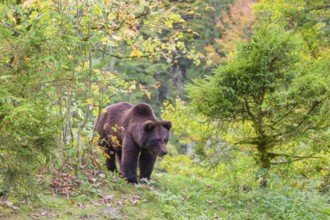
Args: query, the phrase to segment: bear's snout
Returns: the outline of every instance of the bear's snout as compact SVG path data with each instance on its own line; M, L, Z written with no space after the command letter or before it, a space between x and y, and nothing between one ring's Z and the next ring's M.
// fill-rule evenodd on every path
M162 157L166 155L168 153L165 149L165 151L161 151L158 155L158 156Z

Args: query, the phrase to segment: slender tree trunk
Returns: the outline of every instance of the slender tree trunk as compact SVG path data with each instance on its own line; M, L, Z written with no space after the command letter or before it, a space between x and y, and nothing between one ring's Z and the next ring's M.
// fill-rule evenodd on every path
M78 161L78 165L79 167L82 166L82 131L86 124L87 124L90 114L90 106L88 103L85 116L84 120L80 125L78 128L77 137L78 140L76 141L78 142L77 145L78 145L77 147Z
M83 122L79 125L77 134L78 144L77 148L78 160L78 166L80 167L82 164L82 136L81 138L83 128L85 127L87 123L90 116L91 105L89 102L86 107L86 111L85 116ZM92 69L93 65L92 60L92 46L90 42L88 55L89 61L89 72L87 78L87 88L88 90L86 95L85 100L87 100L91 97L89 93L90 93L92 89L91 74ZM88 32L88 39L90 39L91 35L91 28L90 23L87 24Z
M71 137L71 141L73 140L73 136L71 120L72 115L71 114L72 96L72 92L69 92L67 99L68 97L66 112L66 117L65 121L66 121L64 130L63 139L64 144L67 144L68 140L68 139L69 133Z
M266 146L265 144L259 144L257 147L260 154L260 161L261 169L265 170L266 171L265 174L267 173L270 168L271 164L270 165L270 160L269 155L267 151ZM262 179L260 183L260 187L262 188L266 188L268 185L268 181L266 175L263 175Z
M65 144L65 124L64 120L61 124L61 132L59 132L59 134L57 142L57 148L58 146L57 152L59 156L58 157L62 160L64 157L63 149ZM59 108L59 118L62 118L63 116L63 106L62 91L60 85L57 85L57 82L56 84L57 94L57 100Z

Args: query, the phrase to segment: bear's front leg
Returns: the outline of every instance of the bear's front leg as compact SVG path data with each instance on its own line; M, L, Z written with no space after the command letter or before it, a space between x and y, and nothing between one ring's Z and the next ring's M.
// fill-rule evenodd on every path
M122 149L121 166L120 168L121 170L122 175L126 178L129 183L138 183L137 180L137 168L138 156L140 152L139 148L138 147L134 142L134 141L129 138L125 138L123 141Z
M152 172L153 170L154 164L156 160L156 156L155 156L151 154L146 150L143 149L140 156L139 160L140 174L140 178L147 178L149 181Z
M105 150L106 158L107 156L106 161L106 165L107 169L113 172L117 172L115 156L115 153L112 147L110 148L108 148Z

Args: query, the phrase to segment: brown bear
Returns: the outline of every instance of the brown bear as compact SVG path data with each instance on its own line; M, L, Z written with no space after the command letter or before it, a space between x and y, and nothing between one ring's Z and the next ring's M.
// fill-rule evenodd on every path
M145 178L149 179L153 169L157 156L163 157L167 152L166 145L170 136L170 131L172 124L170 121L158 120L155 116L152 108L147 104L143 103L135 105L126 102L122 102L106 107L106 111L101 113L95 120L95 129L100 136L99 145L105 149L106 157L107 155L106 163L107 169L113 172L117 170L115 154L120 165L120 173L131 183L137 183L137 165L139 162L140 174L140 178Z

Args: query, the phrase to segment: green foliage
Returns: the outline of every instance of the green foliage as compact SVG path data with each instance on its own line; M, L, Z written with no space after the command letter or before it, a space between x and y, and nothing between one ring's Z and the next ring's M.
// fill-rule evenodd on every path
M205 115L218 120L219 123L229 122L232 126L234 122L251 123L252 127L249 132L237 137L237 143L244 144L256 145L260 154L261 164L264 168L270 168L269 151L275 146L292 141L301 141L316 143L324 138L323 133L327 133L329 119L328 102L330 94L329 84L330 80L326 70L328 56L319 57L316 61L304 58L300 51L303 41L291 31L285 31L280 26L271 24L260 25L248 43L242 43L231 61L226 66L221 66L216 70L214 75L198 80L187 88L194 108ZM316 135L318 131L322 135Z
M88 147L93 134L93 116L98 115L103 107L114 101L113 97L123 94L129 94L139 91L150 98L149 88L157 88L158 85L145 85L156 81L147 81L141 85L135 80L124 78L114 68L114 59L135 59L143 57L158 59L162 57L169 58L169 54L185 48L177 33L167 43L159 40L159 35L163 28L170 31L175 25L183 22L180 16L166 6L160 1L145 1L141 0L131 1L77 1L57 2L41 0L35 1L6 1L0 4L0 51L2 55L0 59L1 83L0 90L1 132L5 128L1 145L1 155L4 168L16 170L20 169L17 161L12 158L7 160L9 152L15 153L15 157L30 158L25 162L21 161L22 168L26 166L25 172L30 169L35 171L35 165L39 156L35 157L36 162L32 164L33 157L27 157L35 151L39 152L51 151L55 137L58 148L55 163L61 164L63 160L71 159L71 163L80 165L87 160L89 151ZM11 146L15 144L29 147L23 149ZM55 131L54 125L60 122L60 127ZM6 141L11 133L15 133L10 141ZM5 178L9 173L3 173L1 177ZM151 35L144 35L146 29ZM23 186L29 182L21 181ZM30 174L30 180L35 177ZM49 147L45 148L48 143Z
M299 58L298 52L299 50L299 39L293 37L292 33L283 31L279 26L271 27L261 28L255 32L250 42L242 44L236 54L228 64L224 66L220 66L215 72L214 76L208 76L206 79L196 80L195 85L190 85L188 89L193 105L198 111L203 113L208 116L220 117L221 119L230 121L234 118L241 119L248 117L248 112L245 108L245 100L249 103L254 103L252 98L260 98L254 102L263 102L264 94L266 92L270 93L286 83L290 83L290 79L292 79L296 70L295 66ZM257 107L251 106L253 113ZM260 105L263 103L256 103Z
M238 9L228 5L229 1L200 0L194 1L152 1L138 0L130 1L80 0L74 1L18 0L0 3L0 151L0 196L13 201L15 205L0 200L0 218L12 217L7 210L21 208L21 213L13 218L34 218L37 211L40 217L66 219L86 218L179 219L328 219L330 214L328 202L330 170L329 163L329 87L329 8L326 0L318 1L289 0L261 1L254 8L259 23L250 41L240 45L227 64L216 69L213 75L195 81L188 88L194 110L175 96L185 97L184 84L194 76L203 76L224 57L221 43L236 40L248 32L255 18L237 0ZM145 184L131 185L117 175L90 171L92 163L99 171L104 158L91 147L94 116L99 114L104 106L117 101L150 102L156 110L165 100L169 100L162 110L162 118L173 121L173 135L168 151L190 153L191 157L181 155L159 159L152 180ZM45 187L39 199L44 203L42 209L30 210L26 198L36 196L40 186ZM54 167L61 167L65 173L55 173L51 176L42 172L49 160ZM261 190L258 185L268 180L268 188ZM267 171L272 163L272 173ZM154 89L158 92L157 97L153 95ZM34 184L37 175L39 184Z
M325 196L320 195L317 191L317 186L309 183L318 181L316 176L309 174L313 179L307 179L303 177L308 173L300 174L292 170L313 165L313 162L303 162L296 167L292 164L285 168L275 168L269 179L269 188L265 190L261 190L254 180L257 169L254 165L254 162L248 154L237 151L232 159L232 163L221 164L217 169L207 170L186 156L180 156L176 158L170 158L160 164L160 167L167 170L171 175L166 175L165 183L171 186L166 189L172 192L165 195L179 195L185 192L188 197L186 200L185 205L193 206L195 198L198 205L198 201L206 201L208 204L202 203L203 209L207 210L211 213L215 211L215 215L219 215L224 218L228 218L228 216L239 219L269 219L296 218L301 219L326 218L329 214L329 208L326 204ZM295 177L288 178L284 174L285 172L296 173ZM197 206L194 214L199 215L201 219L205 213L199 213ZM169 198L166 202L161 200L162 203L176 205ZM189 215L188 211L178 210L183 215ZM181 182L177 188L173 186L175 181ZM187 190L182 186L188 186ZM170 213L174 216L177 213Z
M216 169L219 164L223 162L227 162L233 159L232 155L235 150L230 144L235 134L227 134L221 130L218 124L206 117L200 114L196 114L185 102L177 98L175 104L173 105L166 101L162 110L161 118L168 120L171 120L173 125L172 132L171 143L173 143L179 153L191 156L196 160L200 162L203 166ZM184 163L183 169L190 166ZM172 163L179 163L181 162L176 160ZM177 155L170 155L173 156Z
M160 25L156 33L151 30L148 25L139 29L143 35L154 37L157 33L157 40L153 43L162 48L169 48L166 55L162 57L147 57L141 60L137 59L133 60L113 59L114 63L114 69L119 71L127 80L135 80L139 83L143 84L149 82L153 83L160 82L160 87L155 91L151 92L156 95L148 99L140 93L121 97L118 99L136 102L142 100L156 106L156 111L158 112L164 101L175 102L175 97L179 96L182 99L186 99L186 92L184 89L184 85L196 76L201 76L210 71L210 68L217 64L217 59L214 57L219 57L222 52L215 40L221 37L221 32L217 25L218 17L223 10L228 6L228 2L224 2L209 0L199 0L197 1L163 1L164 5L170 12L175 14L172 24L173 28L164 27ZM180 14L180 19L177 18Z
M313 1L299 0L295 1L289 0L284 1L280 0L272 1L266 0L254 5L255 13L261 22L271 22L276 23L288 29L292 30L296 33L299 33L304 40L305 44L305 50L311 55L317 58L318 53L322 51L322 47L328 47L329 39L329 6L327 0Z
M20 98L16 98L10 94L4 92L3 87L0 87L0 119L0 183L4 188L4 192L13 192L18 196L27 196L32 198L36 196L36 188L34 175L37 171L39 166L45 165L53 154L53 150L56 145L56 136L58 133L58 123L54 120L50 120L54 116L45 109L44 103L24 99Z
M182 145L194 149L195 153L202 157L210 157L210 155L207 155L207 146L210 145L212 146L214 144L208 144L208 142L215 142L219 139L217 129L214 123L209 120L201 115L197 115L188 108L184 102L178 98L177 98L174 106L168 102L165 102L162 111L162 118L172 121L173 125L172 129L174 136L178 138L178 142Z
M93 183L90 177L84 175L79 178L83 183L68 200L67 196L52 195L48 192L43 193L41 199L44 203L43 207L28 210L24 205L20 205L24 211L13 217L20 219L32 214L46 216L54 215L59 219L94 218L165 219L210 219L214 218L233 219L327 219L329 215L329 206L327 202L327 195L318 193L316 185L317 180L314 175L309 175L310 179L305 178L304 175L296 175L289 179L285 178L283 172L293 173L291 169L297 169L292 164L285 168L277 169L270 175L269 189L260 189L255 182L253 173L257 170L250 156L241 151L237 151L232 163L223 163L216 169L210 170L201 166L185 155L174 158L165 158L157 168L152 180L144 184L134 185L127 184L115 175L106 173L106 178L99 178L97 174ZM300 163L307 165L313 164Z

